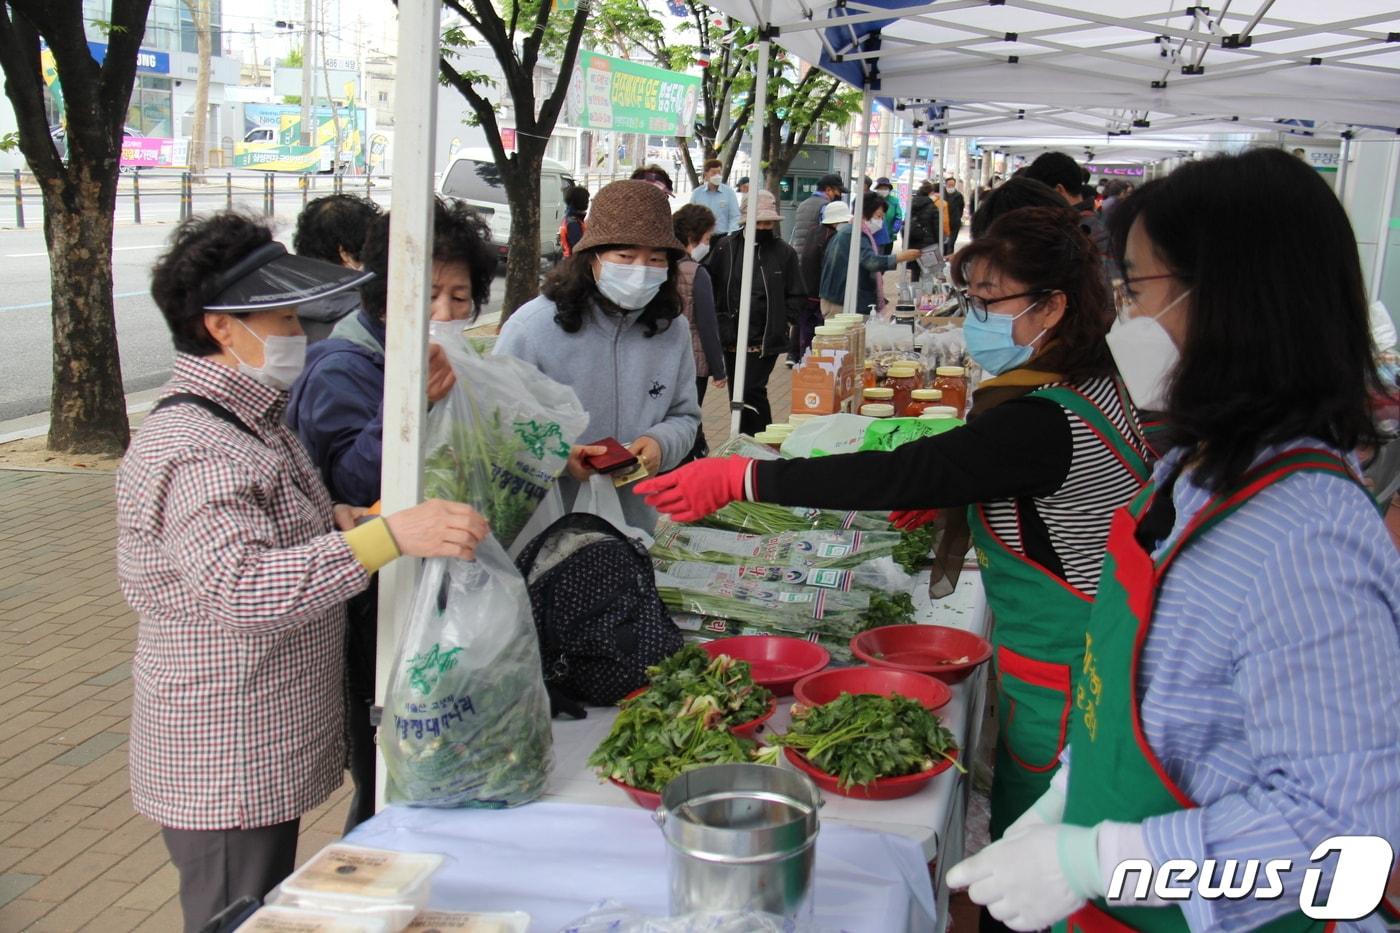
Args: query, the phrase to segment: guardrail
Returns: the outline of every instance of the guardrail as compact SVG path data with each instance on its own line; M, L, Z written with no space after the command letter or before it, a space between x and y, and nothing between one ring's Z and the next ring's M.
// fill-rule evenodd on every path
M313 198L332 193L350 193L385 202L392 192L389 176L355 176L249 171L206 171L201 177L189 172L155 170L124 173L118 178L116 218L139 224L151 220L154 214L174 214L160 219L186 219L200 211L231 210L239 204L271 217L276 214L279 200L284 204L297 195L296 210L300 210ZM14 227L25 228L27 213L30 221L42 214L42 198L38 184L31 172L15 169L0 201L0 225L13 218Z

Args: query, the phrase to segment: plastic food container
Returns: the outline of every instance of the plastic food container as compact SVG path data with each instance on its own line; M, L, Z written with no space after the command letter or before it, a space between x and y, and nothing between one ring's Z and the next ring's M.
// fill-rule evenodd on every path
M382 916L363 914L359 915L302 909L288 906L273 905L262 907L238 928L243 933L390 933L397 928Z
M331 911L384 919L396 930L404 926L426 906L430 891L429 880L444 859L442 855L427 853L408 853L343 844L329 845L285 880L269 897L269 903L314 910Z
M894 396L894 389L887 387L877 386L865 390L863 399L867 402L877 402L891 404Z
M869 403L861 405L859 413L863 416L873 418L890 418L895 416L895 409L893 405L886 403Z
M960 417L958 411L954 408L950 406L940 405L932 405L924 409L919 417L929 419L956 419Z
M775 423L767 425L765 432L772 434L780 434L785 436L791 434L795 429L795 425L788 423Z
M923 386L916 365L909 363L899 363L890 365L887 371L885 385L893 390L893 398L892 402L896 415L904 415L906 409L912 398L912 392Z
M756 442L767 446L776 451L780 449L782 444L788 436L788 434L769 431L762 431L754 435L753 438Z
M404 933L428 933L432 931L467 933L526 933L530 923L530 915L523 912L454 912L433 910L420 913L405 929Z
M804 423L818 416L813 414L806 414L794 413L789 416L788 423L794 429Z
M891 625L865 631L852 638L850 644L853 654L872 665L928 674L946 683L955 683L964 679L992 656L992 646L986 639L965 630L940 625Z
M968 386L964 367L958 366L938 366L935 371L935 377L932 387L942 391L944 404L953 407L960 417L962 412L966 407Z
M910 391L911 399L904 412L904 417L921 417L929 407L941 407L942 391L935 389L920 388Z
M705 643L701 646L711 658L723 654L748 663L755 683L765 687L778 696L790 695L796 682L802 678L824 669L830 661L830 653L819 645L799 638L771 635L747 635L720 639Z

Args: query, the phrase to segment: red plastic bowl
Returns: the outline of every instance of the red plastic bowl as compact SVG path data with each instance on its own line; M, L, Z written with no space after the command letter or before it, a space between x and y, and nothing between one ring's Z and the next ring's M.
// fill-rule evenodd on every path
M878 800L889 800L910 796L921 790L936 776L951 767L953 763L950 759L943 759L930 770L908 775L878 778L868 784L840 788L836 777L816 767L800 751L785 747L784 752L789 762L800 771L809 776L822 789L838 795L859 799Z
M661 798L661 793L644 790L627 784L609 777L609 782L624 791L637 805L646 809L653 810L660 806Z
M761 715L751 720L729 727L729 731L740 737L753 739L762 728L764 723L773 716L777 708L777 699L775 695L770 700L767 710ZM633 691L623 698L624 702L642 694L649 688L644 687Z
M723 654L748 663L755 683L768 688L777 696L790 695L796 682L806 676L823 670L830 661L830 653L818 644L797 638L771 635L747 635L718 639L701 645L711 658Z
M824 671L803 678L795 685L794 694L798 701L809 706L822 705L836 699L843 693L887 696L897 694L919 702L930 710L938 710L952 698L951 689L943 682L917 672L886 667L854 667Z
M854 655L871 665L928 674L947 683L955 683L964 679L991 657L992 647L989 641L965 630L945 626L902 624L882 627L865 631L852 638L850 645ZM952 661L964 657L968 661Z

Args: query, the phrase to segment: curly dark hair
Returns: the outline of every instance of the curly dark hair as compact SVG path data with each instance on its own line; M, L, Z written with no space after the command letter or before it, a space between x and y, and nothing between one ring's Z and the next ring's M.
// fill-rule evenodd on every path
M861 205L861 214L864 221L872 218L876 211L889 208L887 196L879 194L873 190L864 194Z
M1053 341L1042 368L1054 368L1073 383L1114 372L1114 364L1105 339L1114 317L1113 305L1102 275L1102 263L1092 242L1080 227L1077 215L1061 202L1061 207L1023 207L1000 216L983 235L957 252L951 260L954 283L966 287L970 264L982 260L1001 274L1023 283L1028 291L1062 292L1067 298L1063 317L1047 336L1047 344Z
M470 270L473 299L478 310L489 298L490 288L497 263L496 252L491 248L489 225L471 208L458 200L435 198L434 215L433 262L463 263ZM390 213L385 213L374 219L366 237L361 258L366 270L374 272L375 277L360 287L363 306L367 314L382 322L386 317Z
M577 333L582 327L592 305L596 305L606 311L624 313L598 291L592 265L594 257L607 246L577 252L554 267L545 279L541 289L543 295L556 304L555 321L566 333ZM681 255L668 250L668 277L656 296L642 311L639 320L646 325L645 336L651 337L669 328L671 321L681 314L681 305L676 286L676 265Z
M1300 438L1316 438L1344 451L1379 442L1367 396L1380 391L1368 314L1368 298L1354 230L1334 192L1310 166L1281 149L1263 148L1186 163L1166 177L1143 185L1111 212L1108 226L1113 255L1122 264L1130 230L1138 224L1160 262L1191 290L1180 359L1172 373L1166 412L1168 441L1195 449L1195 476L1212 492L1231 488L1264 448ZM1300 228L1297 217L1308 217L1307 228Z
M151 272L151 295L169 326L175 351L198 356L208 356L221 352L221 347L209 334L204 324L204 306L215 296L210 293L219 274L273 239L272 229L265 220L235 210L186 219L172 233L167 250L156 260Z
M716 226L717 220L713 212L703 205L687 204L679 209L673 216L673 227L677 240L686 245L699 242L706 232L713 230Z
M1014 210L1027 207L1047 207L1060 208L1065 206L1065 201L1055 190L1042 182L1023 176L1016 176L1001 185L983 197L971 221L971 234L974 239L981 238L999 217Z
M312 200L298 217L292 243L296 254L342 264L342 250L354 260L359 261L367 232L372 221L382 213L379 206L367 198L346 194L332 194Z

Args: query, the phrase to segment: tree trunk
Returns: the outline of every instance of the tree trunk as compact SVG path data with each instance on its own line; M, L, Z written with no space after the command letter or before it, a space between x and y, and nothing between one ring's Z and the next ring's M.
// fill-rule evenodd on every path
M54 360L48 450L120 456L130 439L115 327L112 266L113 198L103 191L105 184L80 169L69 175L80 182L51 182L45 189L45 234L50 258ZM65 198L59 186L67 189Z
M212 47L211 20L208 0L186 0L186 5L191 14L196 33L199 63L195 94L193 121L190 142L189 164L192 172L196 178L201 178L207 166L208 144L208 105Z
M543 141L521 134L518 138L518 147L512 164L502 174L511 211L510 247L507 265L504 297L502 301L500 324L504 323L516 309L537 295L539 290L541 253L540 178L544 150Z

